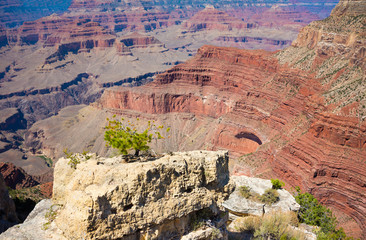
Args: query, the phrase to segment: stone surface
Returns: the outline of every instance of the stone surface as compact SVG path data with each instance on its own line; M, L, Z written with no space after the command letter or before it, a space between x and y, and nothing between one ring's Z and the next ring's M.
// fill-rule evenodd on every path
M54 222L50 222L47 228L44 227L49 220L45 217L46 214L52 206L55 210L58 206L54 206L51 200L47 199L48 200L43 200L39 202L23 223L15 226L7 230L7 231L0 235L0 240L30 240L28 239L46 240L50 239L55 240L65 240L68 239L64 237L61 230L60 231Z
M77 165L77 169L73 169L67 164L68 160L62 158L56 163L53 196L53 202L63 206L60 210L55 221L57 225L64 233L67 238L104 239L134 239L140 236L150 237L154 239L158 236L162 238L170 236L182 236L187 229L189 221L189 215L203 209L210 208L214 215L218 214L218 205L227 197L230 192L227 185L229 179L228 172L228 160L227 153L221 152L196 151L184 153L174 153L152 161L144 162L123 163L122 157L106 158L94 157ZM173 221L176 226L172 228Z
M272 188L271 180L268 180L243 176L231 176L231 181L235 184L236 188L234 192L230 195L229 199L224 202L223 206L227 209L233 214L238 216L251 215L263 216L274 211L284 211L282 212L291 211L298 211L300 207L296 202L293 196L287 191L283 189L276 190L278 191L280 200L276 203L271 205L265 204L247 199L240 195L240 186L246 186L250 188L252 192L262 195L266 190Z

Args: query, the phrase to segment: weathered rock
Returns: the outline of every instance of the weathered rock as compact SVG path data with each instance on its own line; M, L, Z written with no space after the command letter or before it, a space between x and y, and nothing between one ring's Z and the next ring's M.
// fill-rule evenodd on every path
M231 181L235 183L237 189L230 195L229 199L224 202L223 206L231 212L231 213L243 216L244 215L254 215L261 216L267 213L271 213L273 211L299 211L300 206L295 200L293 196L287 191L283 189L276 190L278 191L280 200L278 202L271 205L265 204L248 199L244 198L240 193L240 186L246 186L250 188L252 192L261 195L268 189L272 188L272 184L270 180L261 179L257 178L253 178L245 176L231 176Z
M52 201L48 199L39 202L23 223L15 226L7 230L7 231L0 235L0 240L63 240L68 239L64 237L61 230L57 228L56 224L45 217L52 207L56 211L58 207L53 205ZM46 224L49 222L51 224Z
M184 153L174 153L153 161L145 162L123 163L122 157L115 157L110 159L94 157L77 165L77 169L73 169L67 164L68 159L60 158L55 167L55 175L53 195L53 201L63 206L59 212L55 221L57 225L64 233L67 238L104 239L134 239L140 236L163 239L169 236L182 236L189 228L189 216L201 210L209 208L214 216L219 213L218 205L227 197L230 191L227 185L229 179L228 172L228 158L226 152L195 151Z
M211 6L199 12L191 18L183 23L183 27L190 31L194 32L202 30L231 30L235 28L240 29L253 27L254 26L253 22L252 24L246 23L240 19L236 19L236 18L231 16L224 11L220 11Z
M180 239L183 240L211 240L209 239L221 240L228 239L227 234L221 232L220 229L219 229L212 227L207 227L209 228L202 229L195 231L188 233L190 234L185 235Z
M18 222L18 218L15 211L15 206L13 201L9 196L9 194L2 175L0 172L0 233L4 232L4 231Z
M31 187L38 185L39 183L34 177L28 174L21 168L15 166L14 164L10 163L5 163L1 162L0 165L0 172L4 177L5 182L8 187L15 189L19 189Z

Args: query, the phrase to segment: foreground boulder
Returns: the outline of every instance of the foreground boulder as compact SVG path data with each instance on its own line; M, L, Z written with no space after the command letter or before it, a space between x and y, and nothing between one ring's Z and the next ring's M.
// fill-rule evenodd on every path
M240 186L246 186L250 188L252 192L261 195L268 189L272 189L272 184L270 180L263 179L257 178L253 178L245 176L232 176L231 179L236 187L234 192L230 195L229 199L224 202L223 205L231 213L233 218L236 216L246 216L250 215L261 216L265 214L270 213L274 211L292 211L296 212L300 209L300 205L296 201L294 197L287 191L284 189L278 189L277 191L279 195L279 201L271 205L263 203L249 199L247 199L241 195L240 190Z
M6 239L21 239L27 237L25 227L32 225L32 234L40 239L69 239L178 239L186 235L186 239L192 239L190 232L195 231L196 239L227 239L225 227L226 214L220 211L219 206L230 194L227 152L194 151L166 155L158 159L132 162L128 164L122 156L111 158L100 158L90 154L88 161L83 155L78 156L82 163L76 165L76 169L70 167L68 159L61 158L56 164L54 174L54 186L52 202L41 202L27 220L28 226L20 225L12 228L0 236ZM54 237L52 232L58 233Z

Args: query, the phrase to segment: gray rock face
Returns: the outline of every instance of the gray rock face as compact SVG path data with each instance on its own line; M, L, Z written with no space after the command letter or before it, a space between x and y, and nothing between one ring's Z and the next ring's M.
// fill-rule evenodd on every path
M232 176L231 179L235 184L236 188L234 192L230 195L229 199L224 202L223 206L231 212L232 214L240 216L249 215L254 215L261 216L266 213L279 210L286 211L297 211L301 207L297 203L292 195L287 191L283 189L277 190L279 194L280 200L276 203L272 205L267 205L262 203L249 200L240 195L239 188L241 186L246 186L250 187L252 192L255 192L261 195L268 189L272 187L270 180L261 179L257 178L253 178L245 176Z

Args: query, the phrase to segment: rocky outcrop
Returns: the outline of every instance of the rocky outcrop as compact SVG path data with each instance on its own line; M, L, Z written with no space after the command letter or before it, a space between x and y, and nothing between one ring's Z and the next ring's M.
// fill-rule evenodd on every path
M7 186L13 189L19 189L32 187L37 185L40 183L28 174L21 168L15 166L14 164L10 163L2 163L4 162L0 163L0 171L1 173L4 177L5 182Z
M239 36L220 36L215 39L215 41L222 45L226 44L232 47L246 48L250 48L249 49L253 46L257 46L261 49L264 49L269 51L272 50L276 50L280 48L281 49L291 45L292 41L291 40L281 39L275 39L264 37Z
M25 221L20 225L15 226L9 229L5 232L0 235L0 240L21 240L32 239L45 240L49 239L56 240L65 240L68 239L64 237L60 229L58 229L54 222L50 222L50 224L46 224L50 221L45 216L50 213L50 209L57 211L57 206L53 206L52 202L49 198L38 203L33 210L29 215Z
M230 178L236 187L234 192L230 195L229 199L224 202L223 205L231 213L235 216L246 216L251 215L262 216L265 214L269 214L278 211L286 212L288 211L292 211L296 212L300 209L300 205L296 202L294 197L287 191L283 189L278 189L277 191L279 195L279 201L271 205L258 202L246 198L241 195L240 191L240 187L245 186L249 188L251 192L261 195L268 189L272 189L272 185L270 180L261 179L257 178L252 178L245 176L232 176Z
M202 30L231 30L235 28L237 29L252 28L256 25L252 23L246 23L242 21L231 16L224 11L220 11L211 6L212 7L207 7L203 10L199 12L191 18L183 23L183 27L190 31L194 32Z
M219 215L218 205L223 201L229 192L226 185L229 179L228 172L228 158L226 152L215 152L197 151L185 153L176 153L168 155L153 161L145 162L123 163L123 159L119 157L108 159L94 157L77 165L77 169L72 169L67 163L69 159L61 159L56 163L53 196L54 203L63 205L54 223L65 233L66 238L78 238L82 236L87 239L101 238L124 239L132 239L144 236L150 238L180 237L188 230L189 222L189 216L201 210L210 209L212 216Z
M220 205L232 191L232 187L228 184L229 178L227 153L223 151L213 152L201 151L168 154L160 158L127 163L122 156L111 158L103 158L90 155L91 159L81 159L81 163L73 170L68 163L68 159L62 158L56 163L53 199L41 201L35 208L23 224L0 235L0 239L24 239L25 237L33 239L72 239L82 237L86 239L138 239L145 238L156 239L179 238L185 235L182 239L209 239L213 237L217 239L227 239L226 231L224 226L226 219L220 209ZM200 230L188 235L198 222L202 222ZM48 211L55 220L45 216ZM210 224L203 228L205 220ZM32 233L27 233L32 226Z
M117 40L122 43L127 47L132 48L138 48L157 47L164 47L164 43L163 45L159 40L154 37L150 36L146 36L135 32L135 33L125 36Z
M335 213L347 215L347 222L341 222L347 231L359 237L364 233L364 204L359 200L365 198L364 184L365 178L365 109L366 103L365 86L364 33L361 26L364 21L364 16L353 17L334 14L327 19L313 23L303 29L291 47L274 54L262 51L248 51L208 46L202 47L194 58L169 70L158 76L155 81L143 87L132 89L119 89L107 90L101 98L100 106L113 112L124 114L128 111L137 112L139 117L149 114L190 113L195 115L187 121L196 121L192 126L197 127L202 119L211 118L210 128L191 131L198 134L188 140L199 139L197 135L202 134L206 136L215 131L210 141L206 141L204 147L209 149L224 148L241 155L255 151L256 147L242 151L240 141L229 147L229 136L249 136L241 133L248 133L262 143L256 153L242 157L241 163L234 167L234 172L238 169L249 174L265 177L274 176L283 179L291 186L299 185L333 208ZM203 147L198 140L195 147ZM222 129L223 124L228 131ZM343 0L340 5L347 3Z

